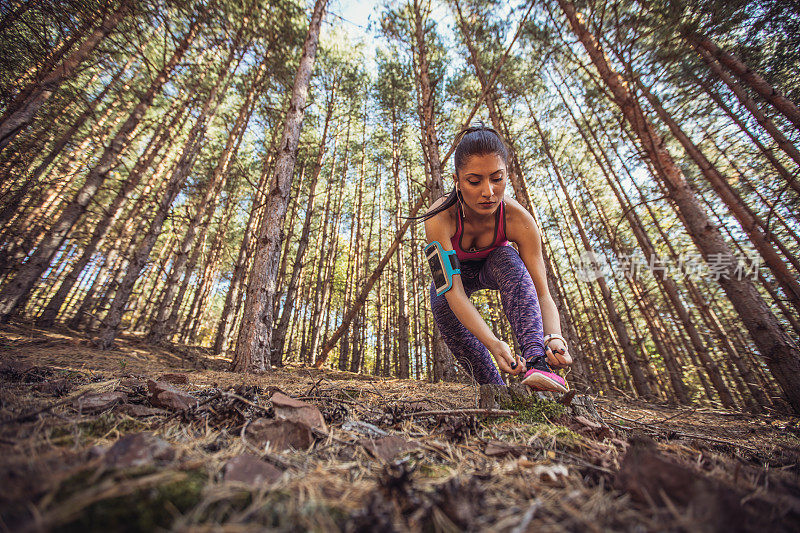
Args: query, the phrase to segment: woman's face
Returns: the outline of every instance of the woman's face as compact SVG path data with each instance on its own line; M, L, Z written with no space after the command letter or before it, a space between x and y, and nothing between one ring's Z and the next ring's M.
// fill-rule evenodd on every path
M456 178L457 186L461 193L462 199L466 207L479 214L484 215L492 214L499 206L500 200L503 198L507 180L507 168L501 156L495 152L490 154L474 155L468 158L465 165L460 169Z

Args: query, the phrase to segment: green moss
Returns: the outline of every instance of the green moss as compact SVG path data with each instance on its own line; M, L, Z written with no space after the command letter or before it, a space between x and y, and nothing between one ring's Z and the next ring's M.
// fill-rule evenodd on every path
M428 478L445 478L452 474L452 468L444 464L434 464L427 462L419 463L417 470L420 476Z
M565 427L557 424L547 424L538 423L528 426L524 431L527 435L532 436L536 435L540 438L545 439L555 437L559 444L569 447L576 446L583 439L580 435Z
M179 513L185 513L199 503L202 491L207 479L207 474L201 470L187 471L185 476L160 486L145 488L123 496L103 500L95 503L82 510L79 518L63 526L59 530L66 531L152 531L159 528L168 528Z
M76 439L80 443L93 439L102 438L114 429L123 434L135 431L140 431L147 428L147 424L139 420L128 417L122 417L112 412L108 412L82 421L77 424L77 432L74 425L55 426L50 432L50 438L58 444L74 445Z
M501 409L514 410L519 414L513 419L519 422L528 424L541 423L549 423L554 419L565 414L565 406L558 403L531 396L523 398L515 398L508 402L501 405Z

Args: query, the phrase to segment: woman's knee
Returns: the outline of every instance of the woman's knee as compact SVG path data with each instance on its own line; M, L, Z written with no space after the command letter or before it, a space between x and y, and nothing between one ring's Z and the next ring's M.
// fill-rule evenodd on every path
M517 251L513 248L509 246L503 246L493 251L487 259L487 267L493 279L499 284L504 281L515 280L519 281L524 280L526 276L530 276L525 265Z
M488 255L487 260L490 265L507 266L510 264L523 264L520 256L516 249L511 246L499 246Z

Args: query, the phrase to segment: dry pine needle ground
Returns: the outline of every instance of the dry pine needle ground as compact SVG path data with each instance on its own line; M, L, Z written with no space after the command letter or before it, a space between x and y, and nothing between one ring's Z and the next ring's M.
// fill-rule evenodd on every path
M548 400L519 398L505 407L515 411L514 416L481 415L478 388L469 384L435 384L292 367L257 376L228 373L227 361L187 347L160 349L123 338L118 349L102 353L70 333L3 325L0 336L0 529L8 531L103 530L249 531L253 530L382 531L647 531L798 530L800 523L799 443L796 417L754 415L609 399L579 398L570 409ZM281 393L312 406L282 405ZM277 449L279 439L296 444ZM188 410L175 407L190 397Z

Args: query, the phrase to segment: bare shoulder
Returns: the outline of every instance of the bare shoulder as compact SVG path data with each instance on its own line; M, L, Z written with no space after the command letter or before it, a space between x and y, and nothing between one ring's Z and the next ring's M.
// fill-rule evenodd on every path
M506 236L510 241L518 243L532 238L535 239L540 239L540 230L532 214L521 204L513 198L506 196L504 198L506 213Z
M453 211L453 206L440 212L425 221L425 227L429 240L448 240L455 232L456 226ZM446 196L436 200L428 209L426 213L430 213L434 211L446 201Z

